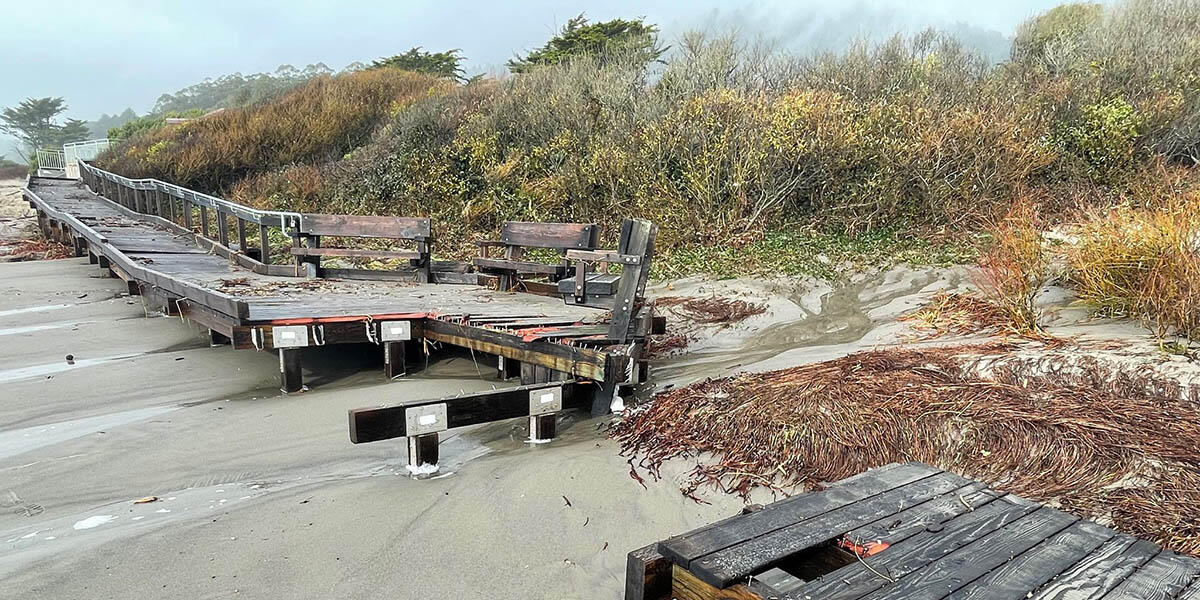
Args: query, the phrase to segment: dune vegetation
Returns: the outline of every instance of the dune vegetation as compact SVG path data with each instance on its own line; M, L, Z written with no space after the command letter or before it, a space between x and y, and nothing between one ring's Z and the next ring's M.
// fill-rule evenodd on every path
M988 257L987 248L1018 250L994 235L1013 205L1027 206L1041 228L1075 227L1084 243L1070 250L1068 277L1099 303L1132 314L1160 314L1163 309L1137 295L1167 289L1171 275L1192 270L1200 143L1200 5L1193 0L1129 0L1113 5L1069 3L1032 18L1016 31L1009 61L994 63L948 35L932 31L819 55L791 55L731 35L689 34L665 51L652 25L621 20L623 36L573 55L560 50L588 24L576 21L532 57L553 56L542 63L525 60L512 76L486 78L439 77L383 67L322 77L255 105L132 136L100 163L130 176L154 176L263 207L435 217L438 254L461 257L505 220L595 221L611 233L622 216L646 217L659 224L659 274L778 272L829 275L839 262L953 262L969 257L982 246L997 276L997 295L1029 293L1029 273L1003 273L1003 256ZM1145 241L1105 237L1110 218L1173 229L1169 239L1127 250L1112 245ZM1177 255L1138 257L1138 285L1106 286L1132 253L1169 248ZM1018 298L1005 309L1020 316L1024 300ZM1193 328L1176 318L1167 329Z

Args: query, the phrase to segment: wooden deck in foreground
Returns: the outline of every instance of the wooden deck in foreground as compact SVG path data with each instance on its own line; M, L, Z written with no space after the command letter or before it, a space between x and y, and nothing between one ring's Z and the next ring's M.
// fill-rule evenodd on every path
M406 359L427 351L432 341L500 357L500 378L519 377L524 385L556 381L588 382L598 393L592 410L601 412L618 385L635 383L641 343L655 323L649 311L627 301L630 327L613 340L613 310L581 305L595 299L580 292L571 303L556 295L559 285L541 284L542 295L493 289L497 277L475 272L471 264L430 261L428 220L318 215L259 211L153 180L129 180L81 163L83 181L33 177L24 190L44 232L128 283L130 293L143 295L148 307L189 319L209 329L214 344L229 344L238 349L279 352L282 390L289 393L302 389L300 355L304 347L346 343L377 344L382 350L387 378L404 375ZM411 268L382 271L324 268L319 259L332 255L356 257L371 251L333 249L317 243L321 235L378 237L386 224L400 222L423 225L425 233L401 239L417 239L418 251L382 253L414 259ZM294 240L286 264L272 264L270 228ZM515 276L508 281L524 287L524 280Z
M989 489L983 484L918 463L887 465L833 484L827 490L795 496L629 553L625 600L672 598L680 600L740 599L819 600L915 599L1044 600L1126 599L1200 600L1200 560L1164 550L1150 543L1016 496Z

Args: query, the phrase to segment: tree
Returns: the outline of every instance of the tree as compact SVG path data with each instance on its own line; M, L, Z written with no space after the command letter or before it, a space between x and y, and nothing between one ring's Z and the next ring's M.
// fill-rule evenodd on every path
M56 147L67 143L88 140L91 136L91 132L86 121L75 119L68 119L64 124L55 127L52 137L51 144Z
M584 54L602 54L618 46L627 51L632 51L647 63L658 59L667 49L659 45L657 25L645 23L642 18L630 20L617 19L591 24L583 13L568 21L558 34L541 47L531 51L523 58L518 56L506 63L512 73L523 73L539 66L559 63L573 56Z
M464 70L460 67L463 57L459 55L462 49L454 49L442 52L432 53L424 51L419 47L414 47L404 53L377 60L372 63L370 68L381 68L390 67L429 74L462 82L465 81Z
M26 159L38 149L59 144L62 127L53 120L67 108L62 97L45 97L43 98L28 98L22 101L15 107L6 107L0 114L0 130L17 138L25 147L29 154L22 157ZM67 123L73 127L71 120Z

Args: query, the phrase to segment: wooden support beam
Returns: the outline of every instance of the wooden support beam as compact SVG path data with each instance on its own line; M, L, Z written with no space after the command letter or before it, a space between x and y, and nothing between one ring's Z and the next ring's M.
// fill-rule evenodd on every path
M292 393L302 391L303 385L302 369L300 352L300 348L288 348L286 349L279 349L281 381L281 391L285 393Z
M209 229L208 208L203 205L199 205L199 216L201 223L201 235L206 238L210 238Z
M388 342L383 342L385 377L390 380L406 375L406 362L405 341L390 341Z
M743 584L737 584L724 589L719 589L706 583L677 565L672 565L671 597L675 600L763 600L762 596L755 593Z
M540 365L575 376L599 381L604 379L607 366L606 354L600 351L550 342L523 342L519 336L499 331L464 326L435 319L429 319L424 322L423 336L431 340L502 356L533 365Z
M408 468L417 477L427 477L436 472L439 459L439 433L430 433L408 438ZM429 467L434 469L426 471Z
M625 593L624 600L660 600L667 597L671 593L672 581L671 576L672 562L657 552L658 542L630 552L627 556Z
M557 412L551 414L535 415L529 417L529 431L530 439L535 442L549 441L556 436L556 424Z
M594 386L591 382L569 381L530 385L429 400L418 400L393 406L353 409L349 411L349 424L350 438L353 443L364 443L408 436L408 410L429 407L444 407L446 419L443 429L448 429L520 417L529 417L531 413L531 398L538 397L538 391L561 389L561 410L589 407Z
M209 328L208 331L210 347L214 347L228 345L232 344L232 339L228 336L214 329Z
M497 375L498 379L503 381L520 376L521 366L520 361L502 356L498 356Z

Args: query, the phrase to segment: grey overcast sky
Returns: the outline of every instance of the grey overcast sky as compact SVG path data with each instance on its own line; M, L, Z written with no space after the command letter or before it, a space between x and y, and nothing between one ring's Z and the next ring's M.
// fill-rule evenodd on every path
M498 69L515 53L543 44L568 18L585 11L594 20L643 16L660 25L668 43L686 29L736 27L744 33L771 37L792 48L830 47L852 38L931 26L956 26L1009 35L1019 22L1058 3L1051 0L984 2L878 0L850 2L804 0L739 2L716 0L626 2L615 0L524 0L508 2L475 2L462 0L371 2L311 0L262 0L165 2L129 0L61 0L36 2L9 0L2 12L8 25L0 41L0 106L11 106L26 97L63 96L70 108L67 116L89 120L130 107L144 114L159 96L204 79L234 72L251 73L272 70L284 63L299 67L321 61L335 69L420 46L430 51L461 47L471 73Z

